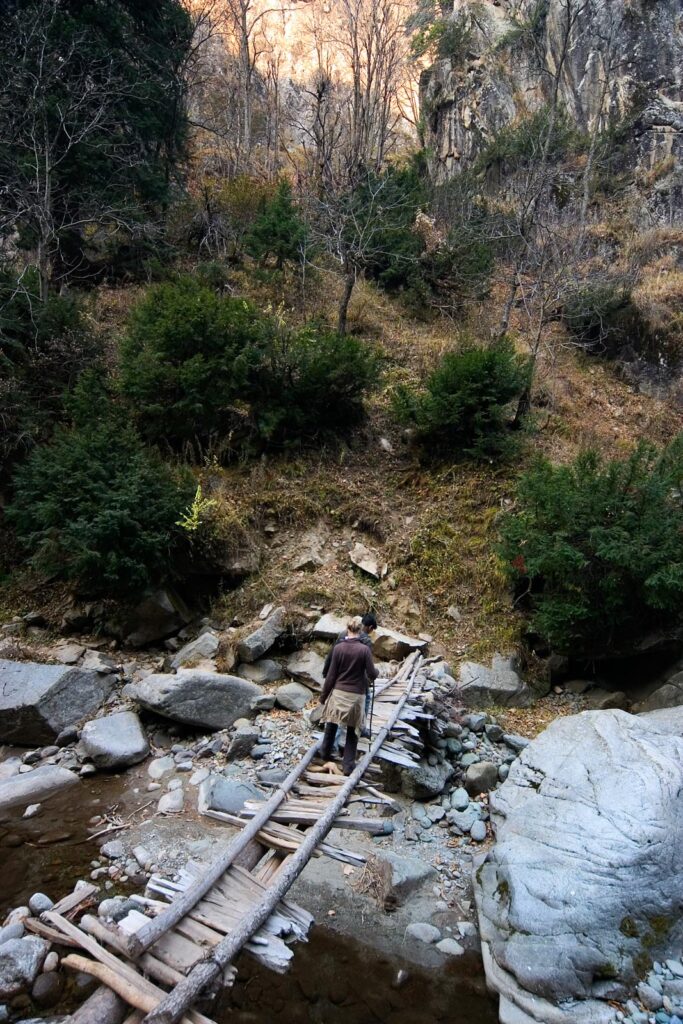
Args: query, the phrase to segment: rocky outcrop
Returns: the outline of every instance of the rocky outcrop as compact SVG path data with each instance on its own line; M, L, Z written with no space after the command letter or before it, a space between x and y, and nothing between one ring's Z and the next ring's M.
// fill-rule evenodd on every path
M83 718L97 711L112 690L115 677L95 671L64 666L0 660L0 742L29 746L35 746L53 742L62 730L77 723Z
M497 843L475 873L475 888L488 982L501 996L501 1024L600 1024L615 1019L607 1000L625 995L624 985L635 984L653 957L671 955L683 939L680 908L683 903L683 714L678 711L637 717L620 711L589 712L557 720L523 751L511 767L508 780L489 800Z
M465 0L455 0L454 18L462 19L472 12L467 38L453 57L439 60L423 74L421 85L422 108L427 129L427 148L433 152L433 173L443 181L467 167L499 133L500 129L526 114L539 110L550 98L556 67L560 66L559 101L581 132L628 124L628 143L624 161L645 171L663 167L670 160L669 188L676 187L676 164L683 154L683 13L679 0L596 0L571 4L572 25L566 58L562 58L568 0L483 0L475 5ZM658 192L667 191L666 182L660 177Z
M253 700L263 694L261 688L251 682L234 676L188 670L183 670L175 674L153 674L127 688L127 693L142 706L163 716L185 724L213 729L229 728L238 718L249 716Z

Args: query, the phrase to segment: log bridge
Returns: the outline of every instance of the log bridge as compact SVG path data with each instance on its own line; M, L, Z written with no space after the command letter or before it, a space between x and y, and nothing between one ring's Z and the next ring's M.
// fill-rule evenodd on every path
M376 780L379 759L406 767L418 761L423 748L415 720L433 717L423 708L421 654L413 652L392 679L377 681L374 711L375 736L361 743L361 759L350 777L310 770L320 746L320 734L299 762L267 800L247 803L239 816L203 809L205 813L239 830L218 857L206 867L190 863L174 877L151 876L144 894L130 897L139 906L116 924L108 924L82 909L91 902L96 886L80 887L31 923L32 930L53 942L74 949L62 959L62 965L94 976L102 985L72 1017L73 1024L104 1024L112 1019L130 1024L214 1024L194 1007L197 1000L231 984L236 975L234 961L243 948L276 971L285 971L292 957L291 942L305 939L314 918L285 897L312 856L324 855L353 864L363 864L364 857L327 840L332 828L353 828L383 834L392 831L388 819L363 816L349 805L394 805Z

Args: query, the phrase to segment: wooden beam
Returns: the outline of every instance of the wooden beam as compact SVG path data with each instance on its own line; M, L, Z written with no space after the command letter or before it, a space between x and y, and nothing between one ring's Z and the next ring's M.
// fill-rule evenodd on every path
M308 767L319 749L319 741L311 746L302 759L244 829L235 836L223 854L212 863L193 885L175 899L166 910L154 918L134 935L129 937L129 955L135 959L152 946L162 935L176 924L213 886L260 831L287 796L289 791L301 775Z
M107 986L101 985L95 991L67 1020L71 1024L122 1024L128 1013L128 1005Z
M199 963L189 973L146 1017L144 1024L176 1024L204 989L215 980L265 922L309 861L317 845L326 837L349 796L386 739L392 724L410 695L421 657L416 651L405 663L407 682L403 696L397 704L391 721L381 730L365 755L316 823L308 832L299 849L284 861L273 881L235 929Z

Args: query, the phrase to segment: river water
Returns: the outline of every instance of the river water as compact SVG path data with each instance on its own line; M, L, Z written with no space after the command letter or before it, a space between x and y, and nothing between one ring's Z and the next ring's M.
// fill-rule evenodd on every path
M297 944L292 968L284 975L276 975L245 954L238 963L238 980L233 988L224 992L205 1012L220 1024L495 1024L498 1018L494 1003L486 994L480 957L471 954L445 962L443 968L429 970L412 965L409 959L379 953L363 935L371 931L371 921L359 925L358 941L353 941L331 930L314 925L308 943ZM71 891L77 879L88 878L99 847L89 838L88 821L96 814L147 815L154 810L143 806L150 799L143 786L136 786L133 772L122 776L97 775L50 799L36 818L23 819L20 814L0 823L0 922L9 909L26 903L32 892L43 891L55 900ZM71 989L67 1005L47 1011L32 1010L29 1016L51 1016L74 1005Z

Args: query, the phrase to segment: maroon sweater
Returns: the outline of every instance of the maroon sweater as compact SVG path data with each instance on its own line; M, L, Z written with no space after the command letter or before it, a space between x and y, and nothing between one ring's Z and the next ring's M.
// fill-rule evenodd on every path
M338 642L334 648L330 665L325 681L320 700L325 701L333 689L358 694L366 693L368 679L374 680L379 674L374 664L370 648L357 637L352 637Z

